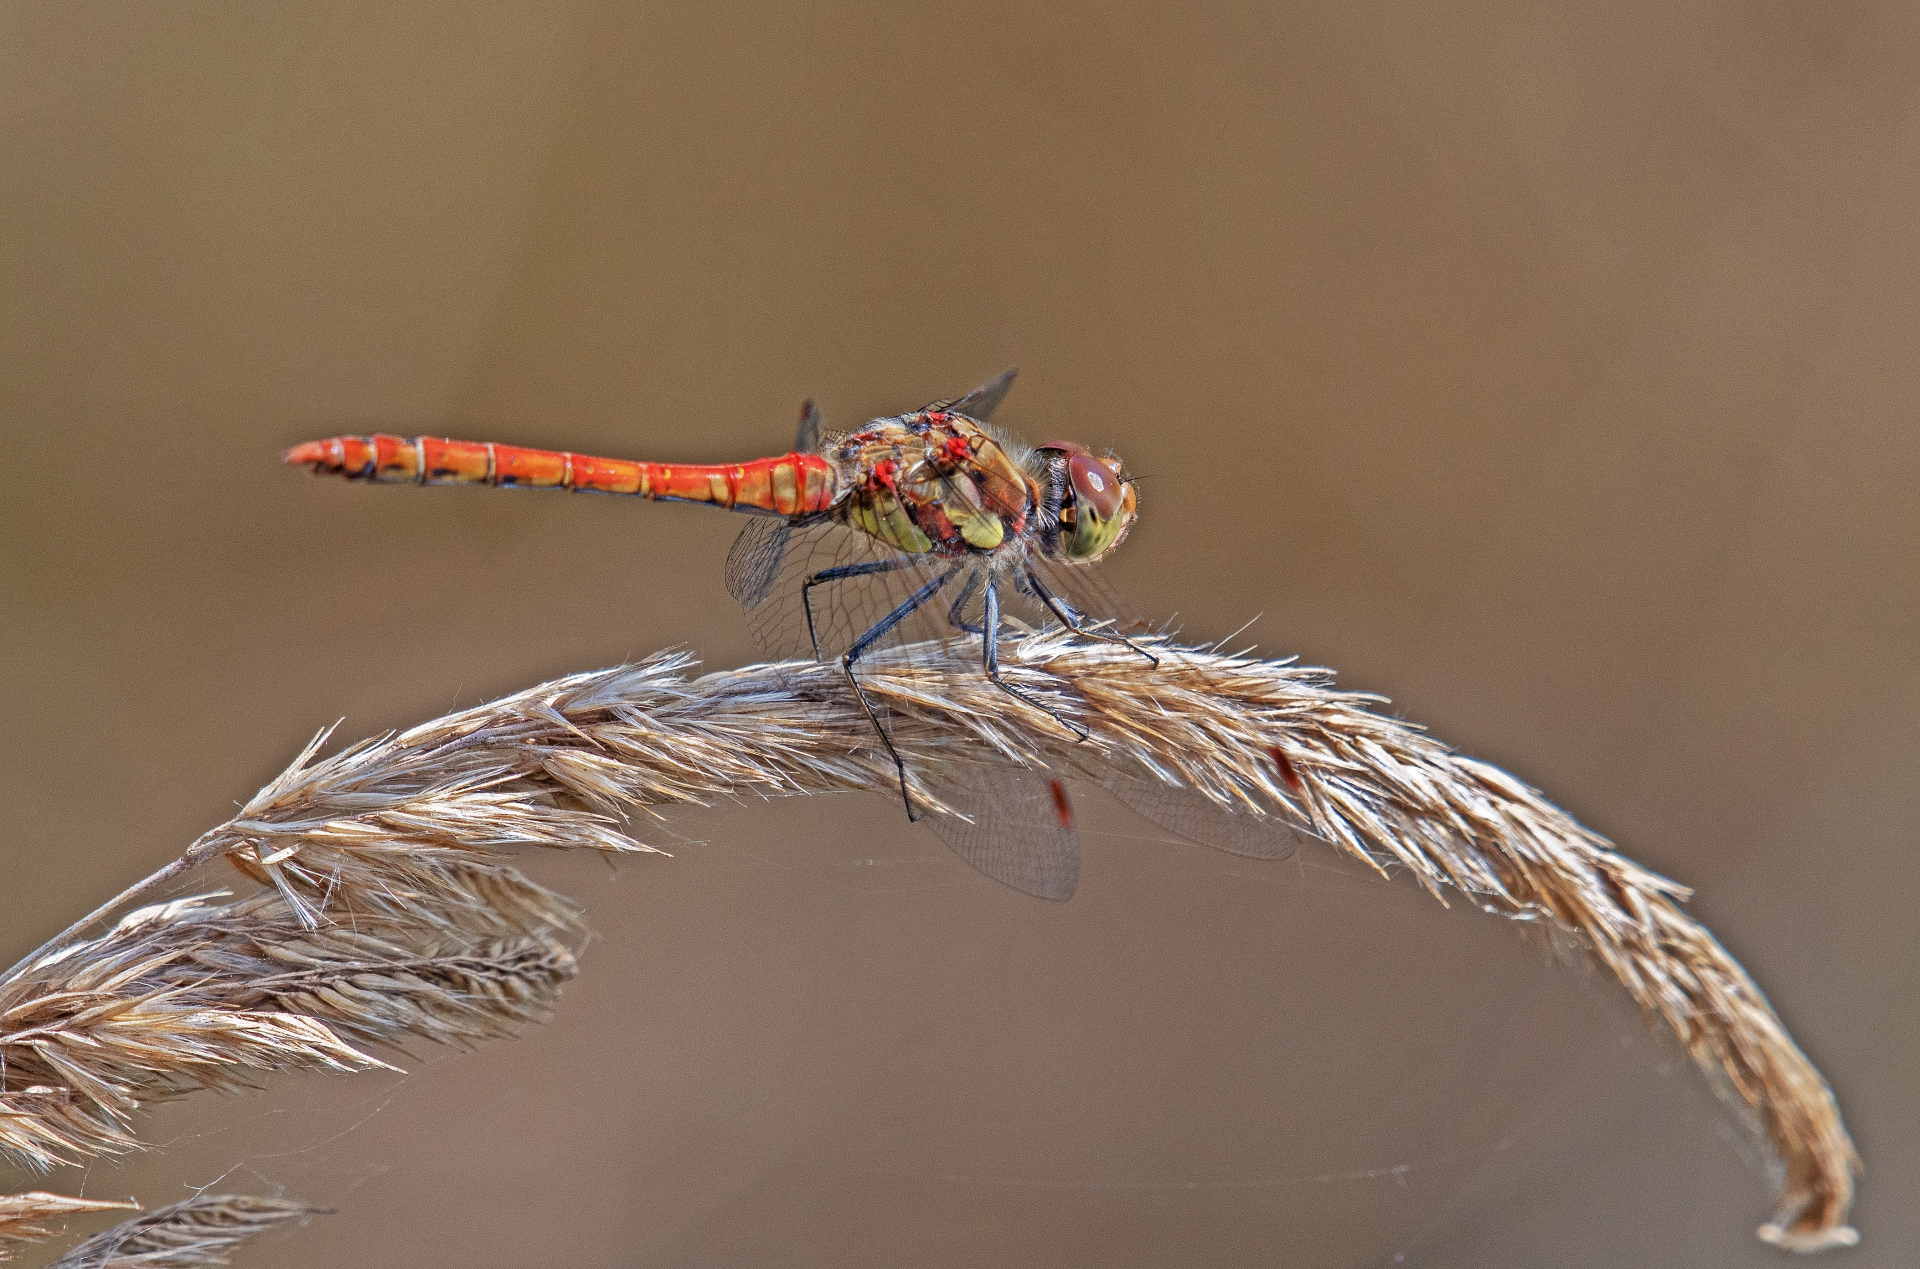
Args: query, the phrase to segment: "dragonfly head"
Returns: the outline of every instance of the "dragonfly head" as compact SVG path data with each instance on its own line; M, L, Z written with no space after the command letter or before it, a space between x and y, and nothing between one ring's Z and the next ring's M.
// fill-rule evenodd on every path
M1096 456L1085 447L1072 442L1049 442L1036 447L1046 467L1047 502L1057 508L1060 548L1072 563L1091 563L1105 556L1123 539L1136 516L1136 493L1117 458Z

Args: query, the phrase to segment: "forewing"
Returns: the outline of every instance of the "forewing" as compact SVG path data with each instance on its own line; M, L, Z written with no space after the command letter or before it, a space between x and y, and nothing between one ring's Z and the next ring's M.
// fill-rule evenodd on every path
M1078 838L1064 782L1044 772L1009 765L972 767L946 771L929 781L940 800L972 821L935 813L924 820L967 863L993 879L1028 894L1052 901L1065 901L1076 891L1079 872Z
M817 405L813 400L807 400L803 405L796 433L795 451L802 453L820 453L822 415Z
M1127 777L1114 777L1102 783L1131 811L1185 841L1253 859L1280 860L1290 857L1297 848L1302 835L1277 816L1256 814L1249 808L1228 807L1196 791Z
M1017 374L1017 368L1010 368L999 376L955 400L935 402L926 408L930 410L949 410L986 423L1008 393Z

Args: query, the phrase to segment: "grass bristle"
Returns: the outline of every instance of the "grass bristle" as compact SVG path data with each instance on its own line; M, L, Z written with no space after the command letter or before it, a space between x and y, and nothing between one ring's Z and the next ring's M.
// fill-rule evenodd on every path
M13 1251L20 1245L51 1237L55 1231L44 1222L56 1222L75 1214L118 1209L138 1209L134 1202L90 1200L39 1191L0 1196L0 1260L11 1259Z
M133 1147L130 1117L139 1104L194 1088L231 1086L280 1067L356 1070L383 1063L365 1050L419 1040L471 1044L538 1020L570 973L579 920L571 905L508 868L505 853L527 847L649 852L637 829L659 805L897 787L895 771L837 665L785 662L690 678L685 654L662 654L635 665L571 676L322 758L317 745L148 885L221 857L258 887L241 898L208 895L144 909L94 938L71 932L0 979L0 1150L40 1167ZM1012 762L1095 783L1129 778L1182 785L1222 805L1284 819L1374 867L1399 866L1443 904L1449 890L1496 914L1551 925L1607 968L1752 1114L1783 1166L1784 1186L1763 1237L1799 1251L1846 1244L1857 1159L1829 1090L1743 969L1681 907L1688 889L1642 868L1513 777L1372 709L1376 699L1335 689L1327 671L1150 640L1158 667L1125 647L1041 634L1005 652L1004 676L1092 734L1084 744L1040 711L1014 705L979 672L976 649L956 644L876 654L863 663L863 685L885 707L920 804L946 811L912 773L956 763Z
M228 1253L242 1243L290 1223L319 1213L323 1210L287 1200L237 1195L201 1195L130 1219L79 1244L51 1264L47 1269L194 1269L231 1264Z

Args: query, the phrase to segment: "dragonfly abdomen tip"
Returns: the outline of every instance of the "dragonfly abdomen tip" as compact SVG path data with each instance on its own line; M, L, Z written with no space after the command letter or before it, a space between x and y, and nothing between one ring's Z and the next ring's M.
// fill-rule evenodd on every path
M314 468L325 463L328 459L322 442L308 441L294 446L283 453L283 461L289 465Z

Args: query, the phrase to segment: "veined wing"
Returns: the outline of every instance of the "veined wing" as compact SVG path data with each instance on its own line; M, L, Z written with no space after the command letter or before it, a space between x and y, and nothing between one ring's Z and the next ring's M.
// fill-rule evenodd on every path
M1078 838L1065 781L1045 772L1009 765L944 769L927 781L941 801L968 818L930 814L925 821L961 858L987 876L1030 895L1061 902L1073 895L1079 876Z
M990 576L998 586L1004 639L1061 625L1060 618L1024 574L1029 566L1046 591L1083 622L1109 634L1146 634L1149 625L1090 568L1069 566L1037 555L998 570L987 557L950 558L933 555L905 555L846 525L826 520L794 527L780 520L757 519L741 531L725 566L728 590L743 607L756 643L769 658L835 658L922 588L945 576L935 594L875 646L977 636L984 614L985 586Z
M795 451L802 453L821 453L822 415L815 401L809 399L803 403L800 418L796 428Z
M785 519L755 518L743 528L730 549L724 568L724 580L728 594L750 611L770 595L782 571L792 532L791 523Z
M1029 559L1029 566L1042 585L1086 625L1097 627L1102 633L1130 637L1150 634L1154 629L1137 609L1108 581L1099 565L1078 565L1036 553ZM1045 628L1061 624L1056 614L1035 596L1028 606L1039 604L1040 614L1035 628Z
M952 411L984 423L989 421L992 415L1009 391L1018 373L1017 368L1010 368L994 379L976 388L960 398L933 402L925 409Z
M928 584L940 583L931 598L871 646L879 649L903 643L947 639L965 634L947 619L954 600L967 592L966 575L983 566L970 561L900 553L862 532L830 519L792 527L786 521L758 520L746 526L730 552L725 570L729 592L741 604L757 646L771 659L835 659Z
M1294 853L1304 834L1275 814L1256 814L1250 808L1226 806L1195 790L1120 776L1102 782L1131 811L1183 840L1252 859L1274 861L1286 859Z

